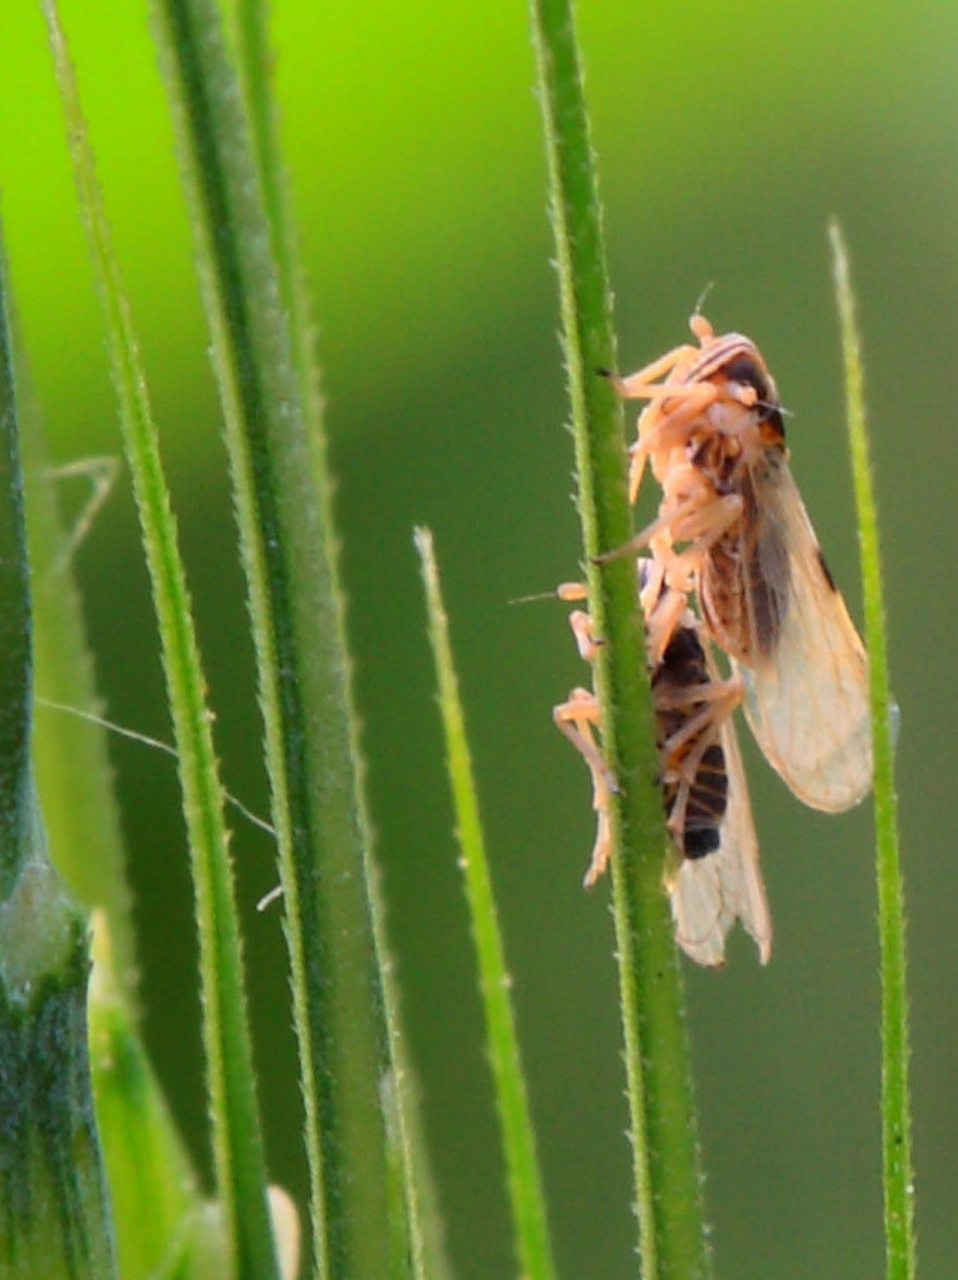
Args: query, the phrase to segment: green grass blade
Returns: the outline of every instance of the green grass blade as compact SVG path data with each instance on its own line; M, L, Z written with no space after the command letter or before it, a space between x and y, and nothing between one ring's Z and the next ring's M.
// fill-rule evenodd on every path
M492 1068L506 1160L508 1188L521 1273L527 1280L552 1280L555 1274L532 1126L516 1031L503 945L497 919L462 710L431 532L420 528L414 534L421 563L447 755L468 906L479 969L481 994L485 1013L488 1055Z
M49 846L56 851L56 864L75 897L88 910L98 907L105 911L114 942L115 972L131 1016L136 1017L138 973L127 862L105 728L94 720L103 713L72 559L92 510L67 533L61 517L60 489L70 474L79 479L84 475L84 459L55 469L51 464L39 405L25 352L19 348L16 324L12 334L18 379L18 413L27 507L27 529L33 593L33 649L35 677L33 756ZM84 712L87 720L44 706L44 700Z
M171 1258L188 1256L203 1225L211 1220L217 1228L223 1219L210 1213L209 1203L203 1198L183 1144L130 1013L128 1003L116 979L106 913L96 911L90 921L93 966L88 999L90 1059L98 1119L116 1221L119 1271L124 1280L154 1280L168 1266ZM220 1268L229 1274L225 1238L220 1252Z
M411 1267L408 1225L395 1191L394 1159L380 1097L395 1084L369 905L370 858L338 572L324 444L309 425L274 230L240 84L227 56L217 8L210 0L153 0L158 40L173 108L221 394L257 657L275 827L278 835L306 1121L315 1263L318 1276L406 1277Z
M597 677L605 750L621 789L612 813L616 847L625 853L613 858L614 908L643 1265L646 1280L699 1280L711 1271L701 1195L701 1176L680 967L662 878L666 844L661 797L654 783L657 771L654 726L636 598L635 565L627 560L612 561L599 573L590 558L624 543L632 532L625 480L626 458L621 408L612 389L595 370L615 367L615 350L596 181L570 0L532 0L533 36L537 54L563 318L563 343L572 407L581 516L589 568L590 607L598 633L608 642L600 649Z
M18 408L5 291L0 277L0 652L3 656L0 665L0 881L0 902L9 897L29 857L30 812L34 802L31 757L33 671L31 597L24 517L23 483L19 447Z
M268 44L268 22L264 0L236 0L235 13L238 58L251 121L251 133L272 230L284 301L289 319L292 351L307 431L320 452L319 480L323 491L323 523L328 529L335 527L326 458L322 400L310 301L299 252L299 241L287 178L283 168L276 107L272 91L272 68L275 62ZM385 925L385 910L375 869L370 863L366 870L374 942L378 960L394 1086L384 1092L391 1099L387 1123L387 1141L396 1148L390 1157L394 1213L408 1219L414 1276L441 1276L447 1269L438 1210L430 1190L432 1176L419 1118L414 1070L407 1059ZM363 849L372 850L372 839L361 785L357 784L357 813L361 824Z
M5 257L0 243L0 653L0 932L0 1273L9 1280L77 1280L112 1280L116 1274L109 1200L94 1118L87 1044L86 999L89 957L85 917L68 895L50 860L34 782L31 747L33 682L32 613L19 440L18 402L8 314Z
M914 1280L916 1273L916 1242L914 1224L914 1175L911 1150L911 1110L908 1071L909 1049L904 902L900 864L894 765L894 741L877 514L872 478L863 390L863 370L846 246L839 225L832 224L830 232L845 368L848 429L860 536L866 644L868 648L875 776L874 791L882 997L882 1106L884 1198L887 1280Z
M163 661L178 755L197 906L202 998L217 1189L232 1244L237 1276L260 1279L278 1275L266 1196L266 1170L256 1099L228 838L223 812L224 799L212 738L212 719L204 697L205 684L178 544L138 347L111 242L81 110L75 78L53 0L46 0L45 8L57 77L65 111L79 197L107 323L107 344L159 626Z
M248 107L253 144L257 155L271 221L277 233L277 251L282 255L282 244L291 229L287 213L287 195L280 157L280 148L273 91L272 59L268 38L269 16L266 4L261 0L232 0L226 11L235 29L237 55Z
M107 731L101 726L39 704L34 711L34 760L50 847L56 851L56 863L74 895L88 910L97 905L105 911L114 943L116 973L130 1015L136 1014L137 965L132 915L132 896L126 873L126 857L107 744ZM27 496L28 532L33 580L35 686L39 697L95 715L103 713L82 612L81 600L70 557L63 554L68 542L60 516L59 480L52 473L38 408L29 389L24 397L21 377L21 438Z

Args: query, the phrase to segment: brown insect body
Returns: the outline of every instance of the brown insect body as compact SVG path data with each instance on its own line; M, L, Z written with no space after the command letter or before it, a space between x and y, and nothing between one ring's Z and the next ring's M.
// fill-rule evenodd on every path
M813 807L833 811L851 807L867 793L872 780L866 661L863 647L827 569L789 469L781 407L775 383L755 345L741 334L715 336L704 317L694 316L691 325L702 346L681 346L645 369L615 383L623 396L649 400L639 419L638 438L631 451L630 490L634 502L647 460L664 493L656 520L615 555L648 547L662 567L670 598L663 604L660 643L665 645L691 594L697 595L702 618L712 637L741 671L746 687L746 714L767 757L797 795Z
M661 782L667 823L680 855L695 860L719 849L721 825L728 806L729 782L725 755L708 702L697 694L710 687L712 679L704 651L694 626L677 627L658 665L653 670L651 683L656 714L657 742L662 759ZM696 730L690 737L688 731L691 724Z
M718 674L696 617L686 609L661 646L657 642L663 619L658 611L666 595L660 567L645 559L640 561L650 655L661 647L661 656L649 659L659 757L659 779L666 819L674 850L666 875L678 943L697 963L712 967L723 964L725 937L737 918L756 941L763 964L770 955L772 928L758 862L758 851L745 779L731 717L744 692L740 678L724 679ZM583 755L591 771L597 820L596 841L584 883L591 887L606 868L612 845L608 808L614 786L595 736L599 710L591 690L575 689L567 702L553 709L555 722ZM582 655L591 662L596 650L589 615L577 610L570 619ZM584 591L571 585L559 591L567 599L582 598Z
M740 334L714 338L695 358L682 361L666 384L699 390L707 384L706 403L680 395L653 402L641 417L633 459L649 454L653 473L664 489L659 518L669 530L670 585L685 596L695 588L707 624L715 640L730 657L747 662L756 654L771 654L778 638L782 604L788 598L787 558L766 522L759 493L766 478L787 461L784 427L775 384L755 346Z
M741 512L726 531L720 533L704 552L695 573L695 587L704 619L713 637L729 657L747 663L774 653L788 600L789 570L787 553L765 515L758 493L785 459L784 446L773 444L742 450L740 438L712 434L696 448L693 466L717 497L733 495L741 500Z
M725 938L737 918L755 940L763 964L771 953L772 925L759 865L757 843L745 777L734 730L733 714L742 697L743 687L740 678L722 679L711 656L708 642L695 615L687 608L673 627L667 644L657 635L665 620L660 612L667 596L661 567L643 559L638 567L645 600L652 692L660 762L660 778L667 825L677 856L666 877L678 943L694 961L712 967L723 964Z

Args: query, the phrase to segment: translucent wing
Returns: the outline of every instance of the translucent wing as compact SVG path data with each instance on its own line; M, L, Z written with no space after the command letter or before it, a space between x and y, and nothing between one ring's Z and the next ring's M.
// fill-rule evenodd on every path
M670 875L668 883L677 941L691 958L702 965L714 967L724 963L724 939L737 918L757 943L761 963L766 963L771 953L772 925L759 865L758 848L745 777L731 716L726 716L717 730L724 754L728 779L727 806L719 828L720 843L716 850L698 858L684 857Z
M762 750L793 792L809 806L834 813L856 805L872 786L872 761L866 654L842 598L827 569L802 502L784 457L772 458L753 478L761 521L756 541L748 552L754 569L745 582L766 583L760 608L749 608L755 633L750 660L734 663L745 681L745 713ZM758 635L756 621L763 610L762 628L767 631L770 602L775 604L772 637Z

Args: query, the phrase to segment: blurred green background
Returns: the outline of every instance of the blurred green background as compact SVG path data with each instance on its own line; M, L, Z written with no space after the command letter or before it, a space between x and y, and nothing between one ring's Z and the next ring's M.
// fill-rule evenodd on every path
M319 327L370 791L409 1026L455 1265L462 1280L514 1275L467 926L460 894L411 527L432 525L443 570L563 1276L614 1280L636 1274L608 889L580 890L593 827L586 769L551 726L550 707L585 677L559 604L510 604L576 575L579 556L540 131L525 5L276 0L274 42L285 138ZM686 337L686 320L704 286L715 281L705 314L759 342L787 404L794 470L835 574L858 616L857 564L826 221L843 220L857 281L885 556L893 681L902 712L899 770L911 962L919 1248L926 1275L954 1275L958 1253L958 859L954 858L958 449L954 432L958 281L958 27L952 5L872 6L841 0L786 7L744 3L641 7L622 0L589 0L578 12L603 189L623 370L633 369ZM750 945L736 936L725 972L686 975L718 1277L875 1277L882 1267L875 899L869 811L829 818L804 809L744 742L776 933L772 965L760 972ZM169 128L142 0L64 0L63 8L164 437L230 789L266 811L250 650L211 373ZM7 247L23 332L56 461L120 451L116 416L38 5L5 3L0 54L0 189ZM199 1162L207 1169L191 910L175 773L164 757L117 739L113 749L135 884L149 1044ZM142 731L168 737L154 626L126 475L76 558L109 715ZM252 903L275 882L268 839L240 824L236 839L273 1176L302 1196L304 1175L279 909L257 916Z

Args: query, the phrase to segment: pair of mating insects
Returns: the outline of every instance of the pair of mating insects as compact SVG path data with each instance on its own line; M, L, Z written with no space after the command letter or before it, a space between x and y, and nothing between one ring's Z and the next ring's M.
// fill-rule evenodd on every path
M659 777L673 850L665 875L679 944L693 960L710 967L723 963L725 937L737 917L756 941L763 964L770 954L772 927L758 861L757 843L732 718L739 703L767 759L799 798L814 808L836 813L860 802L872 784L872 762L866 654L825 562L788 466L782 411L774 382L755 344L740 334L717 335L698 313L689 323L700 346L681 345L649 366L612 383L624 398L650 401L638 419L638 437L630 452L629 497L633 504L647 463L664 491L657 518L626 545L599 559L637 554L659 753ZM580 687L553 712L557 724L584 755L592 776L599 829L585 883L591 885L604 870L610 854L609 795L615 786L595 738L598 712L594 694ZM588 614L576 610L570 620L582 656L592 661L598 643ZM733 674L721 677L711 653L713 641L728 657ZM568 600L585 598L585 588L569 583L558 594ZM694 594L700 617L689 606Z

